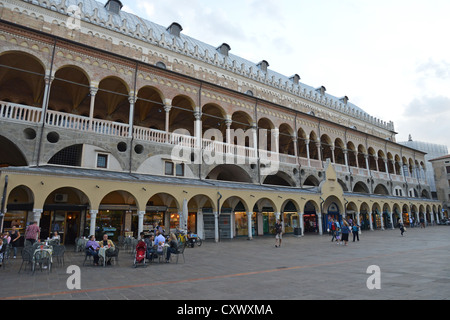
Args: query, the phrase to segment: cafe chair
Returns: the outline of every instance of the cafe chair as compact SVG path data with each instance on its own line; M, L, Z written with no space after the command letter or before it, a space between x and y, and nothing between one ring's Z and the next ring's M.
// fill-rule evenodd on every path
M65 246L63 245L53 245L53 251L52 256L56 258L58 265L64 266L64 262Z
M21 253L22 257L22 262L18 273L20 273L24 264L25 264L25 266L24 271L26 268L26 264L30 265L30 269L31 269L33 261L33 255L34 251L32 247L33 246L27 246L23 248Z
M115 245L114 250L112 253L107 251L106 258L112 265L112 261L114 261L114 264L118 264L119 249L117 245L116 247Z
M47 269L50 274L52 263L52 257L49 251L39 250L34 253L33 264L33 275L36 269L36 267L37 263L40 267L41 273L43 269L44 268L48 268Z
M184 252L187 245L185 241L181 246L178 246L178 248L176 252L171 254L171 259L172 257L172 255L176 255L176 264L178 264L178 260L180 255L182 255L183 259L183 263L185 263Z

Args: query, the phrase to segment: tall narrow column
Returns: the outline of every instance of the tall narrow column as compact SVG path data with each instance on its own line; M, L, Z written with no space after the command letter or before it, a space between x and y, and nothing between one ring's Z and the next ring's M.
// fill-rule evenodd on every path
M253 212L247 212L247 216L248 232L248 239L251 240L253 239L252 224L252 218Z
M90 103L89 122L89 130L92 131L93 129L93 119L94 115L95 99L98 89L97 87L90 87Z
M311 140L307 139L305 141L306 146L307 156L308 167L311 167L310 157L310 153L309 146L310 141Z
M129 129L128 136L130 139L133 135L133 129L134 113L134 109L135 101L134 92L130 92L130 96L129 96L128 100L130 104L129 119Z
M196 147L200 149L201 149L202 145L202 128L201 113L200 108L197 107L195 113L194 111L195 122L195 126L194 124L195 131L194 133L196 141Z
M36 221L38 227L39 225L40 227L40 220L42 215L43 209L33 209L33 220L31 221Z
M47 111L48 107L50 92L52 82L54 79L55 78L47 74L44 79L45 83L44 94L43 98L42 109L41 124L45 123L45 115Z
M214 212L215 224L215 242L218 242L219 240L219 216L218 212Z
M90 235L95 235L96 223L96 219L98 212L98 210L90 210Z
M144 216L146 212L147 211L139 211L138 214L138 237L139 239L140 235L143 231L144 220Z

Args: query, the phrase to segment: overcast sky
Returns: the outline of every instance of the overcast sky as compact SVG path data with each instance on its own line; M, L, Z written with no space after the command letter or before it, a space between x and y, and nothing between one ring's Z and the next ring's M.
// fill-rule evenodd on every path
M226 1L208 0L141 0L137 1L123 0L124 10L165 26L177 21L183 28L182 33L217 47L224 42L229 44L233 53L256 63L262 60L268 60L271 69L287 76L299 73L302 83L315 87L325 86L328 93L337 97L348 96L350 101L371 115L385 121L393 121L397 132L397 141L405 141L411 133L413 140L447 145L450 151L450 36L450 0L444 0L338 0L230 0Z

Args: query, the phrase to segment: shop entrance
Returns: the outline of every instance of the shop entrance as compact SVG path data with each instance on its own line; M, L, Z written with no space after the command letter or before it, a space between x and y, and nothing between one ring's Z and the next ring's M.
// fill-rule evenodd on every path
M80 229L82 212L86 211L86 207L82 206L59 206L50 205L44 206L44 210L41 217L40 224L41 231L40 236L41 239L51 239L56 232L60 238L60 243L66 245L75 243L75 239L80 236Z
M319 233L318 224L318 219L317 215L316 206L312 201L308 201L305 205L304 209L303 220L304 234L310 234L314 233L317 234Z

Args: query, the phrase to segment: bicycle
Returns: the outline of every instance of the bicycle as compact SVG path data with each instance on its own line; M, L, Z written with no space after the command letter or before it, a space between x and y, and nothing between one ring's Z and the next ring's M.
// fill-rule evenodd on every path
M201 246L202 244L202 239L196 234L188 232L187 234L186 232L176 229L175 234L177 237L178 241L182 243L182 244L186 243L186 245L192 248L197 244L197 246Z

